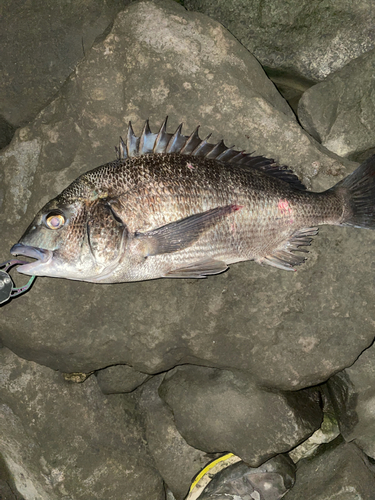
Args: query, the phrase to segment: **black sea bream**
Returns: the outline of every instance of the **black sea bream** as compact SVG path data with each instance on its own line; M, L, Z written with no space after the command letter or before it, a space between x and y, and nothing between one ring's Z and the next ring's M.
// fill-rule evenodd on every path
M22 274L57 277L93 282L108 283L145 280L163 277L199 278L225 271L230 264L250 260L289 270L305 261L299 252L305 252L319 225L325 224L375 228L375 156L369 159L350 175L330 189L322 193L308 192L293 173L286 168L275 165L273 160L249 155L226 147L223 142L213 144L199 138L197 129L189 136L181 135L181 124L173 135L166 133L166 120L157 134L152 133L147 121L140 137L136 137L130 123L126 143L121 140L117 160L96 168L82 175L42 208L18 243L12 247L11 254L28 256L38 260L18 267Z

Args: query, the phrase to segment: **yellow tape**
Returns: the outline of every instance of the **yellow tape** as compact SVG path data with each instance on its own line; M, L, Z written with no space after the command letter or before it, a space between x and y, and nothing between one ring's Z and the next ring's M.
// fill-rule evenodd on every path
M202 478L205 474L206 474L219 463L226 460L234 455L233 453L229 453L225 455L224 455L213 461L208 464L196 477L190 488L190 492L194 489L197 484Z

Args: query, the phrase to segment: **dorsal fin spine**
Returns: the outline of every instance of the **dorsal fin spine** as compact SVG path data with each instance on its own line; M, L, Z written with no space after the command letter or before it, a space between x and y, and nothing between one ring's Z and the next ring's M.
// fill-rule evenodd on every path
M156 138L152 152L155 153L163 153L165 152L165 148L168 143L170 136L171 135L166 133L166 126L168 118L168 116L167 115L165 119L162 123Z
M225 145L223 140L222 140L217 143L217 144L213 146L212 150L205 156L208 158L213 159L217 159L220 154L227 149Z
M138 148L139 140L135 135L132 127L131 122L129 122L127 134L126 150L127 154L128 157L137 156L138 152Z
M151 132L149 125L149 121L147 120L146 119L139 141L138 154L142 155L143 154L148 152L147 149L147 136L152 133Z
M206 155L202 154L205 147L208 143L208 141L212 134L210 133L205 139L201 140L200 144L193 150L191 154L194 156L204 156Z
M199 134L198 133L200 126L198 125L191 134L187 138L185 143L180 152L182 154L191 154L191 153L200 142Z
M181 139L182 137L184 144L186 139L181 135L181 132L183 124L181 123L178 127L176 131L172 136L167 145L165 153L181 152L181 147L179 147L179 139Z

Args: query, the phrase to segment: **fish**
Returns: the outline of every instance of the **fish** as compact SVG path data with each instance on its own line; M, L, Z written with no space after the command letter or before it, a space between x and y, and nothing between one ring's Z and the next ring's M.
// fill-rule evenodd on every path
M320 193L308 191L289 167L278 165L273 159L238 151L221 142L209 143L210 135L203 139L199 138L198 127L188 136L182 135L182 123L174 133L168 133L166 118L157 133L152 133L147 119L140 136L136 136L130 122L125 142L121 137L115 160L84 173L41 209L18 242L10 250L11 254L29 257L36 260L18 267L18 271L27 275L55 277L98 283L132 282L161 278L203 278L226 271L231 264L243 261L252 261L290 271L305 262L307 249L321 224L375 229L375 156L368 159L351 174L326 191Z

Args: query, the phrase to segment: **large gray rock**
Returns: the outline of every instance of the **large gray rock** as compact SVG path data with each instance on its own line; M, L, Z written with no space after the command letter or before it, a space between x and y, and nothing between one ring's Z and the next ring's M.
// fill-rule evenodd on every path
M157 393L164 375L154 377L140 388L138 401L140 410L143 416L146 430L145 436L150 454L154 460L156 468L162 476L164 481L176 500L183 500L187 494L194 478L214 457L189 445L177 430L173 415L170 409Z
M205 280L164 280L118 285L100 285L45 278L38 279L30 292L3 307L0 319L0 334L2 342L20 355L64 372L88 372L116 364L126 364L141 372L152 374L167 370L182 362L244 370L262 384L283 389L295 389L319 383L350 364L372 342L375 311L371 278L373 233L354 229L324 228L314 242L307 262L295 274L247 263L234 265L228 273ZM0 218L4 261L10 246L16 242L42 205L57 194L81 173L114 158L113 146L131 118L138 133L144 119L149 117L154 131L167 113L171 116L171 129L183 120L190 132L198 122L202 124L202 135L211 130L217 140L222 137L242 148L272 157L296 169L306 183L316 189L330 187L342 177L346 170L342 162L326 153L298 124L288 106L265 75L258 62L218 23L200 14L187 12L173 0L138 2L119 14L110 33L88 53L59 95L30 126L20 129L0 159Z
M5 120L14 127L22 126L34 118L41 109L54 97L76 65L90 49L95 39L106 30L121 7L127 4L130 0L81 0L77 1L63 0L56 1L32 0L25 2L3 0L0 9L0 46L2 47L0 81L0 118Z
M280 81L288 82L290 86L303 90L309 81L321 81L330 74L365 52L375 47L374 34L375 13L372 0L335 0L335 2L312 2L308 0L288 0L288 2L269 0L197 0L183 0L187 9L203 12L221 22L250 52L254 54L264 67Z
M103 500L164 500L164 490L161 478L154 469L145 449L142 426L138 423L139 417L130 398L123 395L106 397L101 392L94 377L89 378L84 384L73 384L65 382L60 374L50 369L19 358L4 347L0 352L0 452L18 493L26 500Z
M193 366L181 366L169 371L159 389L159 393L171 409L179 432L190 445L210 453L229 451L240 457L252 467L257 467L268 459L278 454L286 452L309 437L313 432L319 428L322 420L322 412L319 405L319 398L317 392L281 393L265 391L256 387L248 376L224 370Z
M369 456L375 459L375 346L373 345L362 354L352 366L337 374L330 379L328 384L341 432L347 442L353 441Z
M343 68L329 76L326 80L312 87L303 94L298 106L298 116L303 127L325 147L338 155L361 161L366 157L375 152L375 100L374 81L375 49L348 64Z
M310 459L303 459L298 464L296 482L293 488L285 495L284 500L300 500L304 498L311 500L373 500L375 489L375 469L369 462L361 450L352 443L342 443L339 438L329 445L326 451Z

